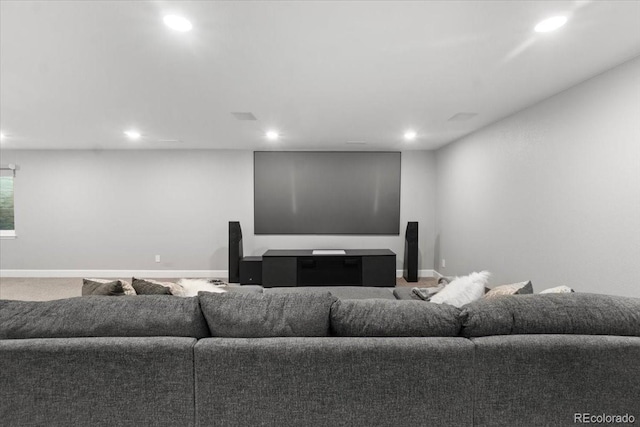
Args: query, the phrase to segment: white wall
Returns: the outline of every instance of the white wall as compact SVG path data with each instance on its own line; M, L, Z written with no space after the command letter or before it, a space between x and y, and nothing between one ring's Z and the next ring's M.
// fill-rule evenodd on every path
M464 274L474 270L486 269L494 274L494 284L532 279L535 291L558 285L568 285L579 291L640 296L640 59L635 59L618 67L440 149L437 153L437 208L436 269L445 274ZM441 258L446 259L446 269L439 266Z
M401 235L394 236L253 236L253 153L249 151L180 150L152 151L104 151L2 150L1 163L17 163L20 167L15 183L16 228L18 239L0 241L0 269L12 270L228 270L228 221L240 221L243 230L245 255L260 255L269 248L388 248L396 252L399 270L404 256L404 231L407 221L420 221L421 269L432 269L435 214L435 153L425 151L403 153L401 184ZM155 254L161 255L161 264L154 263Z
M0 240L0 269L7 270L227 270L227 221L238 220L243 226L245 255L259 255L269 248L390 248L398 254L398 268L402 268L404 227L407 221L420 221L420 269L435 269L449 276L486 268L494 274L493 284L531 279L537 291L564 283L580 291L640 296L640 59L636 59L433 152L404 152L402 159L401 236L253 236L253 153L248 151L0 151L0 163L17 163L20 167L16 181L16 240ZM160 265L154 262L155 253L163 256ZM439 267L442 257L448 262L446 268Z

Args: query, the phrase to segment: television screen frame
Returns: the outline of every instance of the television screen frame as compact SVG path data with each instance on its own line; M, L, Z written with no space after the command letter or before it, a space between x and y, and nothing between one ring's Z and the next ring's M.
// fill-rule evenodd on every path
M402 167L402 152L398 151L254 151L254 175L253 179L254 189L254 235L338 235L345 236L349 235L356 236L400 236ZM392 218L386 220L386 225L381 224L373 225L365 230L357 230L343 226L327 231L310 228L302 230L298 229L284 230L280 227L265 228L264 219L260 217L259 210L262 206L258 200L260 198L264 200L265 194L257 195L261 191L258 181L258 169L261 155L272 156L276 155L291 156L312 156L316 155L325 156L350 156L363 157L357 161L364 165L364 158L374 156L386 157L385 166L387 175L393 174L393 180L386 188L388 194L384 195L388 199L393 199L392 204L384 204L391 207L386 215ZM393 166L387 166L389 161L397 162ZM371 174L371 170L367 170L363 175ZM323 192L323 197L331 193ZM307 223L313 223L310 219ZM363 182L369 181L361 181L361 187Z

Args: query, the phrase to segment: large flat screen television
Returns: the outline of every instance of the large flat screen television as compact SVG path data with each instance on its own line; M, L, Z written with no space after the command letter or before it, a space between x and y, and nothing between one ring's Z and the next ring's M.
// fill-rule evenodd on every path
M398 235L400 226L400 198L401 152L275 152L254 152L254 234L315 234Z

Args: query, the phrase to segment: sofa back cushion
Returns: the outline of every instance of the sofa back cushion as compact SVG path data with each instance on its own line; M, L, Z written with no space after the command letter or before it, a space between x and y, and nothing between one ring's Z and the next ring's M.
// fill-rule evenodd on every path
M209 336L208 328L199 306L197 298L183 298L168 296L134 296L117 298L101 296L87 296L74 298L41 302L0 300L0 339L99 337L137 337L160 336L192 337L199 338Z
M264 289L264 293L268 294L301 293L308 293L315 294L328 292L332 295L339 299L372 299L370 298L396 300L391 288L377 287L353 286L309 286L307 287L284 287L268 288Z
M255 338L256 337L321 337L329 335L329 317L331 306L337 299L328 293L316 294L298 293L276 294L254 293L217 293L199 292L201 307L212 335L216 337Z
M331 310L331 328L334 335L339 336L366 337L431 337L435 336L444 337L458 336L461 326L459 317L460 309L450 305L441 305L424 301L388 300L371 299L369 300L341 300L335 303Z
M567 294L517 295L491 299L483 299L469 304L463 307L461 315L463 323L462 328L462 335L468 337L477 337L495 335L526 334L573 334L598 335L640 336L640 299L607 295L580 293Z

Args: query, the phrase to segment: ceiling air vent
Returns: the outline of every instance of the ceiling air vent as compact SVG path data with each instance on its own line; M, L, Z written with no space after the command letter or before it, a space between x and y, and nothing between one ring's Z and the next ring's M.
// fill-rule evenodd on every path
M257 119L252 112L233 112L231 113L237 120L246 121L256 121Z
M464 112L460 112L449 118L448 121L453 122L458 122L465 121L469 120L474 117L477 116L477 113Z

